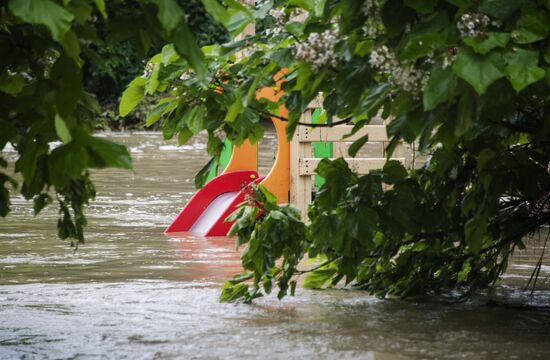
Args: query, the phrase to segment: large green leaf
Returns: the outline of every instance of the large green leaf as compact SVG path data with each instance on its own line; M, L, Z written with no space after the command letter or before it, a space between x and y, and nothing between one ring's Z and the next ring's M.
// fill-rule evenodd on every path
M387 32L390 37L394 37L400 34L404 31L408 23L415 17L415 12L411 8L404 5L401 0L388 0L383 4L381 11L381 16L385 27Z
M445 69L439 68L433 72L427 84L423 93L423 99L424 109L427 111L434 109L438 105L451 99L457 95L459 86L459 80L458 78L450 67Z
M68 129L66 124L62 117L57 114L56 114L54 119L55 123L55 129L58 136L61 141L66 144L67 143L71 142L72 138L69 129Z
M544 10L538 11L532 11L524 13L516 23L516 29L512 33L513 38L516 43L525 44L542 40L546 38L550 31L550 13Z
M433 49L443 45L446 40L448 27L450 23L446 12L440 12L437 16L433 17L430 21L418 24L405 36L401 40L399 48L400 48L399 55L401 59L416 59L427 55L434 51Z
M107 14L104 0L94 0L95 3L98 10L101 14L104 19L107 19Z
M477 38L468 37L464 39L464 42L472 48L476 52L480 54L485 54L495 48L499 47L503 48L507 45L510 38L510 34L504 33L498 33L490 32L481 38L475 37Z
M8 4L9 8L14 15L26 22L44 25L49 29L53 39L60 43L62 43L66 33L69 29L74 18L72 14L64 8L53 1L49 0L10 0Z
M243 112L244 109L243 104L241 93L240 91L237 91L235 100L228 109L227 113L225 117L224 121L230 123L234 122L238 115Z
M511 83L514 89L518 92L522 90L529 85L538 81L545 77L545 70L537 66L524 66L520 64L511 64L505 67L505 74Z
M10 95L15 96L19 94L23 89L25 87L26 83L23 77L19 74L10 75L6 72L0 77L0 91Z
M525 0L483 0L479 6L479 11L485 13L494 17L503 19L508 17L520 8L523 4Z
M200 80L204 80L207 69L205 62L203 51L198 46L194 35L187 25L183 24L177 28L177 30L174 35L173 40L176 51L186 59L195 71Z
M479 216L471 219L467 222L464 229L465 231L465 239L468 246L471 252L477 254L481 249L483 245L484 239L485 234L487 229L487 221Z
M146 79L142 77L138 77L131 82L123 93L119 106L119 111L120 115L124 117L132 111L137 105L143 97L145 92L145 87Z
M184 12L179 5L176 0L157 0L153 2L158 6L158 11L157 15L158 19L168 34L172 34L176 28L177 28L184 16Z
M82 77L82 73L81 69L75 61L67 56L61 56L55 63L51 70L50 77L51 82L54 84L56 90L54 96L58 113L64 117L69 116L76 108L78 102L83 95Z
M515 48L512 50L508 51L504 54L504 58L507 65L504 71L506 76L516 91L519 92L527 86L544 78L545 74L544 69L538 67L539 56L539 52L535 50L529 50L521 48Z
M216 0L201 0L207 12L211 15L222 24L227 27L229 26L231 18L230 15L224 7Z
M89 137L88 142L88 146L90 151L90 155L96 160L91 165L98 168L109 167L115 167L125 169L132 169L132 162L131 157L126 147L112 142L102 138L94 137Z
M480 95L484 94L488 87L496 80L504 76L503 72L501 70L504 60L500 54L495 53L491 53L485 56L478 55L467 49L462 49L459 53L453 66L455 73L460 77L473 86L477 93Z
M206 109L204 105L199 105L201 106L196 106L187 111L187 112L184 116L186 125L194 134L198 134L204 127L204 117L206 113Z
M319 289L329 282L337 273L337 268L322 268L312 272L308 274L304 281L303 286L304 288L315 289Z

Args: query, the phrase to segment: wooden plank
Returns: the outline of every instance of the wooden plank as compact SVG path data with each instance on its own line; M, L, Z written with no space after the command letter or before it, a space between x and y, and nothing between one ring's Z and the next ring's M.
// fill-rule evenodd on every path
M290 200L300 211L303 220L307 220L307 207L311 202L312 182L312 178L300 176L299 172L301 159L306 158L310 158L312 155L312 142L300 142L295 135L291 143L290 165L291 179L291 183ZM310 123L312 110L305 110L300 119L303 122Z
M369 134L369 142L373 142L388 141L388 138L385 125L367 125L361 129L354 135L344 139L343 137L351 132L354 126L348 125L340 125L329 128L327 127L321 127L311 128L304 126L300 126L296 134L300 142L326 141L335 142L352 142L360 138L365 135Z
M333 145L333 157L335 158L342 157L344 158L348 156L348 152L347 151L348 148L347 143L343 142L334 142Z
M321 108L323 107L322 103L322 99L321 96L318 96L310 102L307 107L307 109L312 109Z
M371 170L378 169L382 168L386 162L386 158L344 158L349 165L350 169L360 174L366 174ZM308 177L315 174L315 170L322 159L312 158L302 158L299 164L299 175L302 176ZM404 163L406 158L392 158L392 160L396 160Z

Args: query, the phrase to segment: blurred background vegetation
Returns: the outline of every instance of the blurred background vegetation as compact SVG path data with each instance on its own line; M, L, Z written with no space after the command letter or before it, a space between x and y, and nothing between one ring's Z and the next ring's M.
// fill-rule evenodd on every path
M162 39L158 39L145 32L138 37L135 36L133 27L127 26L128 32L122 31L125 26L125 17L120 17L115 21L111 20L107 23L103 18L97 17L97 29L101 38L108 37L111 42L102 44L94 43L83 49L82 58L86 61L83 70L83 78L85 90L95 95L100 106L100 117L96 123L99 130L138 130L144 128L144 120L155 99L141 103L137 109L125 118L118 115L118 107L120 96L128 83L142 72L148 59L154 54L159 52L164 43ZM228 41L229 37L226 29L212 18L206 11L200 0L177 0L188 15L188 24L198 40L200 46ZM110 12L122 13L127 12L129 16L139 5L136 0L132 0L119 4L115 7L109 7ZM132 17L128 16L127 21L131 21Z

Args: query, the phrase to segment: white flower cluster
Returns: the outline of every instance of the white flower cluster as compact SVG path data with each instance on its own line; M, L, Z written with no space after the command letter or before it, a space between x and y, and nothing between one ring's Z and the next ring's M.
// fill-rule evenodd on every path
M480 13L466 13L462 15L457 23L457 27L462 37L477 37L483 35L486 30L491 23L491 19L487 15Z
M274 9L269 10L268 14L274 19L275 23L273 27L271 28L266 29L266 35L269 36L274 36L278 35L283 32L284 28L285 20L285 14L284 10L278 9L272 8Z
M192 78L192 76L189 72L185 72L181 74L179 78L180 80L184 81L188 80Z
M278 9L272 8L274 9L269 10L268 14L272 17L274 18L277 23L281 23L284 22L285 13L284 10Z
M366 36L373 39L378 37L379 35L383 34L383 25L380 14L380 0L365 0L361 7L361 11L363 15L367 17L366 24L361 28Z
M335 67L338 62L338 58L335 52L335 46L338 41L339 33L337 29L327 30L322 33L311 33L306 41L298 44L293 47L293 54L297 60L303 60L309 63L315 72L319 71L323 67L329 65Z
M293 10L290 15L289 18L291 21L302 21L307 17L308 13L306 10L299 8L297 8Z
M378 0L365 0L362 5L361 8L361 12L366 16L372 15L374 13L378 12L378 11L380 7L380 1Z
M448 53L448 54L444 56L442 66L443 69L445 69L451 66L454 62L456 58L456 54L452 53Z
M154 68L154 64L152 63L147 63L144 69L144 71L142 75L140 76L143 78L148 78L151 74Z
M417 68L413 65L405 65L401 64L387 46L384 45L379 48L371 52L369 62L372 67L380 70L388 79L393 86L402 90L409 92L415 96L419 96L421 92L424 88L429 78L429 73Z

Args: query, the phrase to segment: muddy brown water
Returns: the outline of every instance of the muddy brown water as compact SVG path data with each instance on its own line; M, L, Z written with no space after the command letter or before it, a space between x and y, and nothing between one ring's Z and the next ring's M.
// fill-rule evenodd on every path
M380 300L363 292L346 290L298 291L297 296L278 301L273 295L259 300L253 305L218 303L220 283L239 272L239 256L231 239L191 237L169 238L162 231L194 192L193 175L207 160L202 138L182 147L164 141L159 133L106 133L101 135L130 147L134 161L135 171L104 170L93 173L97 188L97 199L88 209L87 243L76 252L56 237L56 209L52 207L37 217L32 217L32 205L15 196L13 211L7 219L0 219L0 358L55 359L258 359L550 359L550 313L549 258L545 258L539 281L541 289L532 294L523 287L539 257L544 239L530 239L528 249L517 253L495 296L499 302L511 306L487 306L486 301L477 299L454 305L422 301ZM260 159L264 175L273 159L275 144L273 134L269 133L261 148ZM14 156L8 147L2 154L9 158ZM529 304L529 309L515 305Z

